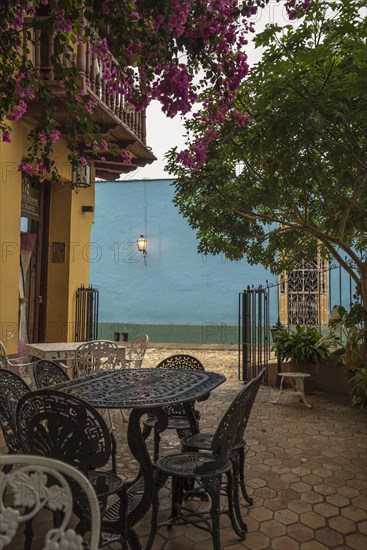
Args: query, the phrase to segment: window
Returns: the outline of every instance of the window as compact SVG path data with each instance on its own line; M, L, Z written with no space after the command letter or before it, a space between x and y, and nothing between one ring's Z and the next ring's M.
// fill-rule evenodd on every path
M328 322L328 263L319 257L310 262L304 260L298 264L296 268L291 272L281 274L279 280L279 312L281 324L292 325L298 325L325 326Z

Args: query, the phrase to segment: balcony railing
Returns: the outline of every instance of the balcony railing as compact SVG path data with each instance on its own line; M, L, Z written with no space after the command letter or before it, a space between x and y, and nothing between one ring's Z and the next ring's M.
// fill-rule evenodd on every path
M90 96L96 102L96 120L103 120L108 128L120 123L128 132L126 138L137 139L146 146L146 110L136 112L132 106L127 103L121 93L112 90L103 75L104 71L103 62L95 53L90 43L81 42L75 46L75 50L72 55L67 47L59 56L59 61L64 68L71 65L71 55L75 62L81 83L81 91ZM57 88L58 84L55 80L55 73L52 61L54 54L56 37L35 29L33 45L33 60L36 71L41 74L44 80ZM85 31L83 23L78 30L81 37ZM116 59L110 54L111 63L118 66ZM102 116L98 116L97 109L101 109L105 112ZM63 94L60 86L58 95Z

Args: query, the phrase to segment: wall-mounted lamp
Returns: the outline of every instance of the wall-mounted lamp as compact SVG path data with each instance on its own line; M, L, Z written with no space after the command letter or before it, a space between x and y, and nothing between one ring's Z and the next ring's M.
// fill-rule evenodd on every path
M82 211L83 213L88 212L89 212L93 213L94 211L94 206L88 205L83 205L82 207Z
M143 235L141 235L137 241L137 246L139 251L143 252L144 262L146 266L147 243L147 240L145 239Z
M91 165L88 163L85 165L80 164L72 166L72 183L73 187L78 188L87 188L91 186Z

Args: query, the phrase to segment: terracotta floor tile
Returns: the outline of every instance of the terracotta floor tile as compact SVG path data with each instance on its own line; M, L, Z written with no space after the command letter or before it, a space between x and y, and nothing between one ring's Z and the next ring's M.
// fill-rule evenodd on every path
M299 543L289 537L285 536L284 536L273 539L271 542L271 549L274 550L299 550Z
M311 512L307 512L303 514L301 514L300 518L300 522L308 526L313 529L317 529L318 528L326 525L326 521L324 517L323 516L312 511Z
M365 497L359 496L354 498L353 497L352 502L353 506L358 506L358 508L362 508L362 510L367 510L367 498Z
M288 508L299 514L301 514L312 510L312 508L311 504L303 500L302 500L291 502L288 504Z
M338 517L334 517L329 520L329 527L345 535L346 534L351 533L356 530L356 523L346 518L339 516Z
M306 493L301 493L301 500L305 500L305 501L310 503L311 504L315 504L321 502L323 502L323 497L319 493L310 491Z
M366 516L366 511L361 509L361 508L354 506L347 506L341 510L341 514L349 519L353 520L354 521L362 521L366 519L367 515Z
M269 537L261 533L251 533L246 536L246 540L242 542L243 548L247 548L251 550L263 550L261 549L269 550L271 547L271 543Z
M314 533L312 529L305 525L301 523L297 523L291 525L287 527L287 534L294 539L299 542L303 542L308 541L312 539L314 539Z
M319 541L328 546L332 548L343 543L343 536L338 532L328 527L324 527L315 531L315 538Z
M358 490L355 489L347 486L342 486L344 487L338 487L337 490L338 494L340 494L347 497L352 498L359 496L359 494Z
M329 503L323 502L324 503L319 503L314 506L314 511L319 514L325 517L325 518L329 518L335 516L339 514L339 509L335 506Z
M286 534L286 527L281 523L275 520L269 520L261 523L259 528L261 532L270 537L273 538L282 536Z
M285 525L289 525L293 523L295 523L299 521L299 515L296 513L290 510L286 509L282 510L279 510L274 513L274 519L279 522Z
M262 507L258 508L255 508L251 509L248 516L254 519L258 522L260 522L268 520L273 518L273 512L267 508L266 507Z
M329 550L329 547L326 546L314 540L313 541L309 541L301 544L300 546L300 550Z
M347 535L346 538L346 542L348 546L348 548L350 548L354 550L366 550L367 542L366 536L359 533L355 533L357 534Z

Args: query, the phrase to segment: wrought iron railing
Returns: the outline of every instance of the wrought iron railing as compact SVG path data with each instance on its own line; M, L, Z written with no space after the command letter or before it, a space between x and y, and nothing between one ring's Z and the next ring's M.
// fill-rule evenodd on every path
M68 67L71 63L71 54L75 63L81 82L81 91L90 95L96 103L106 109L135 135L142 143L146 146L146 114L145 110L137 112L131 105L127 103L121 93L111 89L105 77L103 62L94 51L90 42L78 41L73 55L66 46L63 52L57 56L62 67ZM54 56L56 40L55 36L36 29L33 36L33 61L36 72L41 74L43 78L53 86L57 86L52 58ZM79 31L79 37L84 35L85 22L81 20ZM118 62L110 52L109 57L112 64L118 67ZM27 43L27 30L24 30L24 42ZM96 32L95 39L100 40Z

